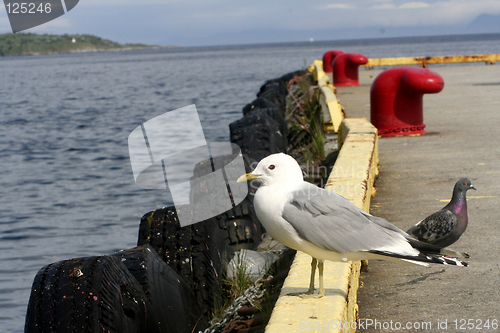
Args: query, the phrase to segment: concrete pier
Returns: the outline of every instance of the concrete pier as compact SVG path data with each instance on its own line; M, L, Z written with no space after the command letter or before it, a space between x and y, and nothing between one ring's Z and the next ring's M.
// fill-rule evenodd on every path
M444 77L445 87L441 93L424 96L424 121L428 134L423 136L379 138L380 175L376 183L377 192L371 203L371 214L385 218L405 231L426 216L442 208L450 199L454 183L462 177L468 177L478 190L468 192L468 204L469 226L462 238L451 247L455 250L470 253L469 268L439 265L434 265L429 268L378 261L370 261L367 272L362 273L358 298L360 323L366 327L359 327L359 332L390 332L403 330L407 332L430 332L499 331L500 319L500 207L500 65L476 65L465 66L428 67ZM382 70L359 70L360 87L337 87L337 96L348 117L370 117L370 85Z

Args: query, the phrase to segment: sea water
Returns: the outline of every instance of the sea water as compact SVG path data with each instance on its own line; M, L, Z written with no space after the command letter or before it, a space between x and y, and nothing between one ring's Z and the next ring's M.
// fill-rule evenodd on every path
M129 134L142 123L166 112L192 104L197 107L207 141L229 141L228 124L242 117L241 108L253 100L264 81L307 67L316 59L321 59L324 52L333 49L361 53L369 57L421 56L500 53L500 34L490 35L404 38L188 48L11 57L0 58L0 216L0 332L22 332L33 278L40 268L56 261L79 257L107 254L136 246L140 216L148 212L172 203L165 191L140 189L135 183L129 160L127 141Z

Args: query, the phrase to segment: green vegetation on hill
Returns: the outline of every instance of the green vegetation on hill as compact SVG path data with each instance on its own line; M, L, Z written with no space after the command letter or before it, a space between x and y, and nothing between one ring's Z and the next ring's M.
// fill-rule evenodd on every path
M140 49L141 48L154 48L156 47L143 44L121 44L91 35L47 35L49 34L40 35L29 33L17 33L15 34L0 34L0 56L28 55L33 54L47 54L58 53L81 52L86 52L106 50Z

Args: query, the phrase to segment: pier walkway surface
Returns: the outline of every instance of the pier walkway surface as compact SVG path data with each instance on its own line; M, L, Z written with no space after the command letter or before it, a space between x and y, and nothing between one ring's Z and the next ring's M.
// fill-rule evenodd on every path
M423 218L440 209L450 200L453 187L456 181L463 177L469 178L477 190L467 191L469 226L463 236L451 246L454 250L470 253L469 268L433 264L430 268L379 261L370 261L367 272L362 273L358 298L360 323L366 327L360 327L359 332L462 332L470 331L489 332L500 332L500 72L500 65L476 65L467 66L429 67L443 77L446 86L440 93L424 95L424 121L428 135L385 138L379 139L380 176L376 183L377 192L372 201L371 214L385 218L405 231ZM360 87L337 87L338 100L345 108L347 117L365 117L370 120L370 86L381 70L359 70Z

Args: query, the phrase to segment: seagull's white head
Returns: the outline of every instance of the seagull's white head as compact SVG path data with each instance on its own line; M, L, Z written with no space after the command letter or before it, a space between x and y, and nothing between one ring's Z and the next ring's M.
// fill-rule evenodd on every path
M277 184L293 184L304 181L302 171L299 165L293 157L282 153L279 153L268 156L261 160L253 172L244 175L238 178L238 182L256 179L260 181L264 187Z

